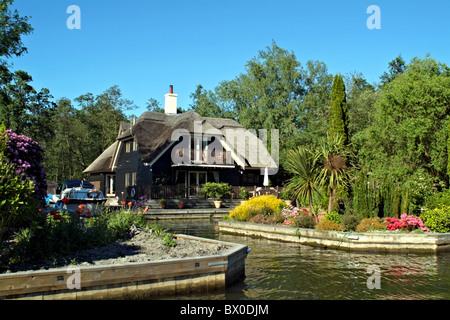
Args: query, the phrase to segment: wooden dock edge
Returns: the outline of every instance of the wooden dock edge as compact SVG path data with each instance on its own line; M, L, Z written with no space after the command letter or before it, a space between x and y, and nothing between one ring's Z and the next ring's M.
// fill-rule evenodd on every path
M355 232L347 232L297 228L281 225L268 225L253 223L223 220L218 222L219 232L271 239L288 242L292 242L329 248L351 251L377 252L420 253L437 253L446 251L450 251L450 233L433 233L429 232L423 233L373 232L367 232L363 233Z
M86 300L93 299L97 300L112 299L138 299L181 294L222 290L245 275L245 259L248 253L247 246L238 244L184 235L175 235L179 238L191 239L224 244L231 247L221 254L207 256L160 260L156 261L82 267L64 268L40 271L34 271L0 274L0 300L14 299L39 300Z

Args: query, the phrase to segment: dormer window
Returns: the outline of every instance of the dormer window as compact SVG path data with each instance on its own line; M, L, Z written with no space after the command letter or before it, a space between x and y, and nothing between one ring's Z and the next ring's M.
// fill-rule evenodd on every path
M132 152L137 151L137 143L135 139L133 139L126 142L125 143L125 149L126 153L128 153Z

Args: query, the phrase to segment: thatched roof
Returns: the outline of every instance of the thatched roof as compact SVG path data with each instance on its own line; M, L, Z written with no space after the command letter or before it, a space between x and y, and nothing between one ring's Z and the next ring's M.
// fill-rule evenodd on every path
M82 172L87 173L106 173L113 172L113 164L114 158L118 149L119 144L117 139L113 144L108 147L108 148ZM131 123L126 122L122 122L119 128L118 137L122 135L126 132L129 132L131 127Z
M134 125L122 125L123 130L118 135L117 141L125 141L134 137L138 145L138 149L143 163L151 163L162 152L170 145L174 142L173 134L177 130L182 130L191 134L197 133L208 134L220 135L224 141L223 145L227 151L231 151L235 159L241 155L243 161L236 161L246 167L261 168L268 166L274 168L276 167L275 162L269 154L261 141L257 138L255 134L247 130L235 120L230 119L203 117L193 111L189 111L184 113L173 115L168 115L163 113L149 112L143 113L136 121ZM100 172L95 170L99 170L102 165L106 165L105 157L111 159L113 145L92 164L84 172ZM238 148L237 144L244 142ZM259 163L262 158L264 163ZM269 166L267 162L271 162Z
M113 159L118 145L118 141L115 141L112 145L105 150L101 155L84 170L84 173L102 173L113 172L112 167Z

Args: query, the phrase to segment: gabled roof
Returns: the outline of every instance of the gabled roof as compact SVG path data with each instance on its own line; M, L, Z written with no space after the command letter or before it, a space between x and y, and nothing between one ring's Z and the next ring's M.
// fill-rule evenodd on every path
M82 172L87 173L102 173L113 172L112 167L112 165L115 153L117 149L118 143L117 139L113 144L109 147L93 162Z
M106 173L113 172L113 165L114 159L118 150L119 141L117 140L112 144L108 148L82 172L87 173ZM130 130L131 124L127 122L121 122L118 133L118 137L122 135L126 132Z
M223 139L222 144L226 151L230 151L237 163L243 167L262 168L267 167L276 168L277 166L260 139L252 132L246 129L236 121L232 119L204 117L193 111L188 111L180 114L174 114L168 115L163 113L149 112L145 112L137 119L135 124L125 123L122 126L115 143L108 149L83 172L88 173L99 172L107 167L101 167L108 163L105 159L111 159L110 168L101 172L107 172L112 171L114 156L112 149L116 148L117 153L118 141L124 141L134 137L137 143L141 158L143 163L150 163L169 147L173 143L172 136L173 132L180 129L187 131L191 134L198 133L201 127L202 134L214 132L215 135L221 135ZM260 159L265 159L264 163L260 163ZM237 143L242 143L238 148Z

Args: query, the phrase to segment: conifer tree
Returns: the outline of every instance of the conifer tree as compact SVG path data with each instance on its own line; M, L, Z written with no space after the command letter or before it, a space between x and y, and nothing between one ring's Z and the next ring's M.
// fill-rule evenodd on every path
M329 118L330 124L328 133L329 139L333 140L336 135L342 136L343 145L347 145L349 141L348 132L348 117L346 97L345 86L344 82L341 75L337 74L334 78L331 95L331 106L329 114Z
M450 121L448 121L447 128L448 137L447 140L447 158L448 156L447 165L447 174L450 178Z

